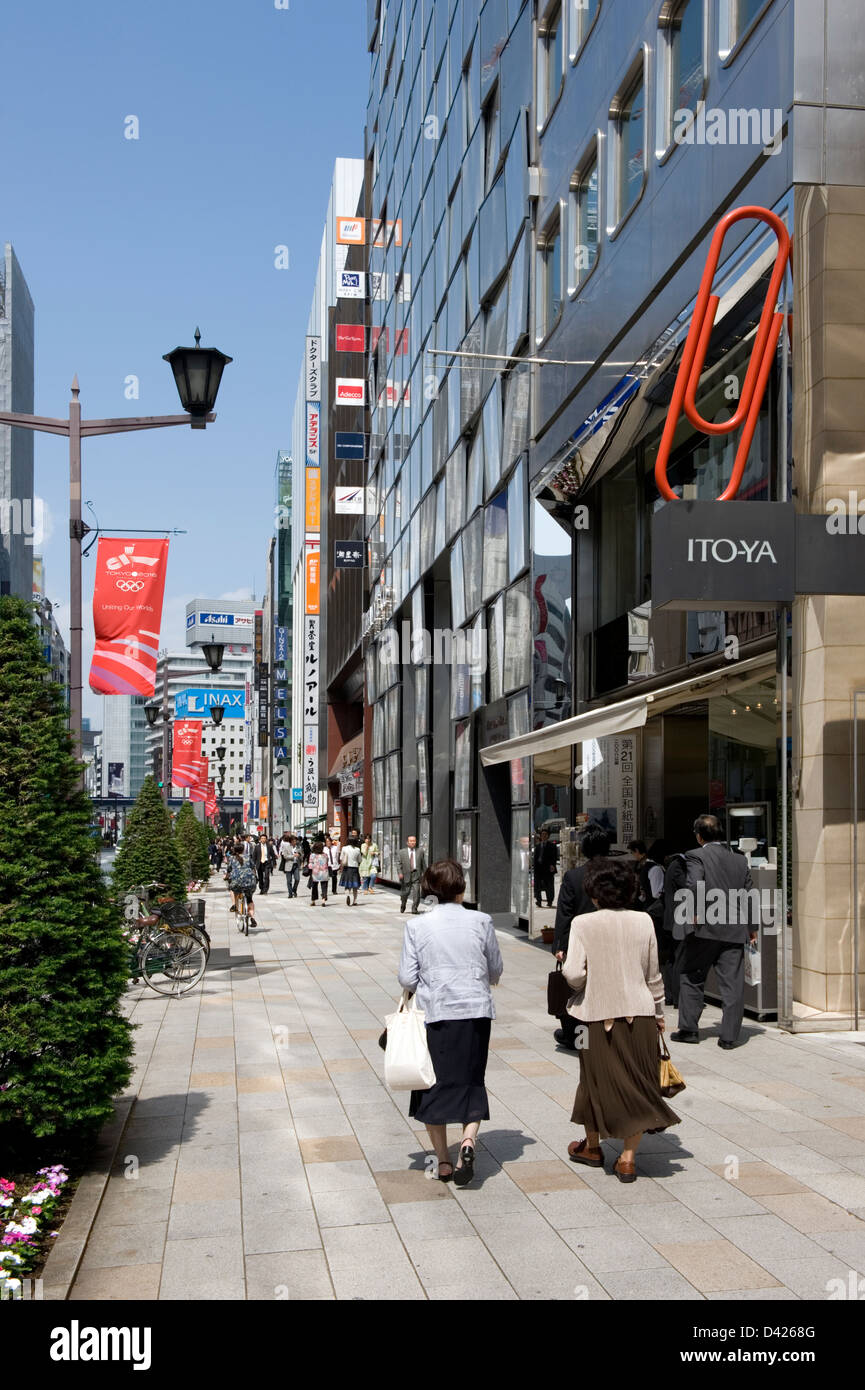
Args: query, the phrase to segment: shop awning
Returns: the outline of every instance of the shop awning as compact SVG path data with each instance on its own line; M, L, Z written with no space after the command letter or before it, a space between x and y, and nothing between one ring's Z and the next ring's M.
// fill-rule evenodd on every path
M480 750L481 763L486 766L508 762L522 757L543 755L589 740L598 739L642 727L648 718L681 704L700 700L712 695L734 690L774 670L774 655L760 655L735 664L734 668L721 669L647 693L625 699Z

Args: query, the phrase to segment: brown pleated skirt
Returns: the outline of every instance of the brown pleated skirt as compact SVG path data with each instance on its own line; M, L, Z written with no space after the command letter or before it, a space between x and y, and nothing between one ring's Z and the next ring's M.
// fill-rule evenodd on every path
M630 1024L625 1018L616 1019L609 1033L601 1021L581 1025L588 1031L580 1051L580 1078L571 1119L591 1132L598 1132L602 1138L623 1138L638 1132L663 1130L680 1122L680 1118L669 1106L661 1095L659 1081L659 1034L654 1017L635 1017Z

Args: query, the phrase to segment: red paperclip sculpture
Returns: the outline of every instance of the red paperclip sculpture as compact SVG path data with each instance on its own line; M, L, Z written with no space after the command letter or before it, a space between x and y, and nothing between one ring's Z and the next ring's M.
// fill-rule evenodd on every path
M791 253L791 238L782 220L770 210L755 206L744 206L730 211L720 220L712 239L655 466L655 480L661 496L667 501L680 500L669 485L667 471L673 440L683 407L687 417L696 429L708 434L724 435L744 426L729 484L716 501L732 500L737 494L743 476L784 318L784 314L774 311ZM696 396L720 299L711 290L726 233L734 223L748 219L762 220L773 229L778 241L775 263L737 410L728 420L717 424L704 420L697 411Z

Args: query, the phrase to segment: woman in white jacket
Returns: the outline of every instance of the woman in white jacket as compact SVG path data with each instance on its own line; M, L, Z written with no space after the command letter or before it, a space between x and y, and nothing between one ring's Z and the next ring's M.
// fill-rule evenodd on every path
M411 1092L409 1115L425 1122L438 1164L437 1178L465 1187L473 1176L475 1140L482 1120L490 1118L485 1076L492 1019L496 1016L490 989L502 978L503 962L490 916L462 907L466 881L461 866L451 859L442 859L428 867L421 882L421 896L438 900L432 909L406 923L398 977L403 988L416 992L418 1008L424 1013L428 1045L437 1080L432 1089ZM450 1160L447 1141L447 1123L462 1125L459 1160L455 1169Z

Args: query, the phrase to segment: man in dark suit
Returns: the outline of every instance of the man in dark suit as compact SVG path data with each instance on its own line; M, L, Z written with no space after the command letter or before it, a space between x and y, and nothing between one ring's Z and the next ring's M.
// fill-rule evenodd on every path
M574 917L596 911L595 905L585 893L583 886L584 877L591 864L600 858L608 855L611 842L609 834L595 823L589 825L583 833L580 843L586 862L564 874L559 892L552 949L558 960L563 960L567 954L571 922ZM554 1040L566 1049L575 1050L577 1021L566 1012L560 1018L561 1027L554 1032Z
M758 937L759 908L746 857L733 852L723 840L721 825L716 817L705 813L695 821L694 832L699 848L686 853L686 893L679 891L673 924L674 937L683 942L680 955L679 1030L670 1035L675 1042L699 1043L699 1021L704 1005L704 988L709 969L714 966L723 1008L718 1046L728 1050L736 1046L744 1013L744 948Z
M398 856L398 873L400 889L400 913L404 912L409 896L412 896L412 912L417 915L420 896L420 881L427 868L427 860L425 850L417 847L417 837L408 835L406 847L400 849Z
M538 841L534 850L533 865L535 902L537 907L542 907L541 896L542 892L546 893L548 907L552 907L554 900L554 877L558 859L558 849L549 837L549 831L543 828L539 832Z

